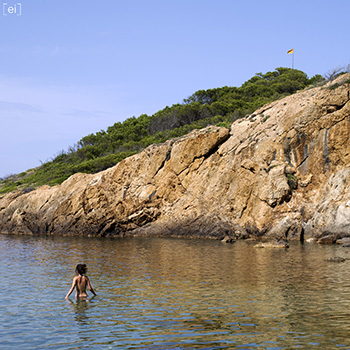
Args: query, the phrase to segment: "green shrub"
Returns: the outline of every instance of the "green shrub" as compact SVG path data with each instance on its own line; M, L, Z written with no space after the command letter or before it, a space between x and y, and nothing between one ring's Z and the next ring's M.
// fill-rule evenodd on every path
M123 123L118 122L104 130L83 137L76 145L69 147L67 152L62 151L50 161L43 164L29 173L24 172L6 182L6 180L0 181L0 193L12 191L18 188L31 188L45 184L52 185L59 184L76 172L95 173L113 166L125 158L140 151L151 144L164 142L168 139L179 137L195 129L203 128L209 125L216 125L228 127L236 120L250 114L259 107L274 100L281 98L320 80L319 75L309 79L303 71L287 68L277 68L276 71L257 74L239 87L224 87L198 91L180 103L163 109L150 116L144 114L126 119ZM268 116L262 120L267 121Z
M332 85L328 88L331 90L333 90L339 87L340 86L339 83L336 83Z
M289 186L292 191L296 189L297 189L298 185L298 179L295 175L289 174L287 174L287 181Z

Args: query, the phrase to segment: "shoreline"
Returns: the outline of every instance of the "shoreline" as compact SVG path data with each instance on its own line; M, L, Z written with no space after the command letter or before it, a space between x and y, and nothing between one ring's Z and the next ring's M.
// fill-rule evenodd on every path
M92 235L62 234L39 234L4 232L0 232L1 236L29 237L38 238L72 238L106 240L118 240L138 238L151 239L153 238L181 240L181 239L188 240L215 241L219 241L228 245L243 241L256 243L256 248L284 248L288 249L290 243L296 244L341 245L344 247L350 247L350 236L346 236L338 238L333 237L332 241L327 235L319 238L313 237L305 240L295 239L290 239L271 237L257 237L235 238L226 235L221 237L213 236L206 236L204 237L198 234L196 235L157 235L137 234L109 235L104 237Z

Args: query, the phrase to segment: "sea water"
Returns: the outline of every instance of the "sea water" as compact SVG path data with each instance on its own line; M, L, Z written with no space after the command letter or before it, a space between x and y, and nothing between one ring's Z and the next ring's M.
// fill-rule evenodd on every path
M326 260L333 257L350 257L350 249L337 246L294 243L287 249L254 248L254 242L244 241L228 244L219 241L152 238L100 239L88 238L12 236L0 235L0 349L271 349L350 349L350 259L338 264ZM89 276L98 297L75 301L73 293L69 301L64 299L71 285L77 263L87 263Z

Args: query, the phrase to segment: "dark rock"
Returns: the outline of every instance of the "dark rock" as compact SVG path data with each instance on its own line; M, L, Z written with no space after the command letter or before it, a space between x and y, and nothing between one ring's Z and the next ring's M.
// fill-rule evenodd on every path
M326 259L326 261L331 262L340 263L338 262L343 262L347 260L346 258L338 257L334 257Z
M343 246L346 245L350 245L350 237L342 237L344 238L337 239L336 242L338 244L342 244Z
M221 242L226 243L234 243L235 239L231 237L227 236L225 236L221 241Z
M335 235L328 235L323 237L322 237L318 239L317 243L322 244L333 244L336 240L334 236Z
M272 242L263 242L258 244L253 247L257 248L289 248L289 246L288 241L287 241L283 239L279 239Z

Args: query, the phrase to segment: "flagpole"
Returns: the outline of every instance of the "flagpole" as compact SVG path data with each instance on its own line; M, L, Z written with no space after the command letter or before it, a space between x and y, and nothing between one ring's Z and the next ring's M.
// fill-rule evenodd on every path
M292 69L294 69L294 48L292 49L287 51L287 54L292 54Z

